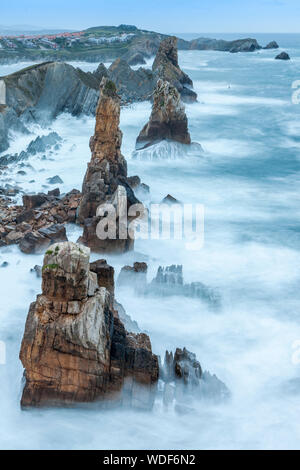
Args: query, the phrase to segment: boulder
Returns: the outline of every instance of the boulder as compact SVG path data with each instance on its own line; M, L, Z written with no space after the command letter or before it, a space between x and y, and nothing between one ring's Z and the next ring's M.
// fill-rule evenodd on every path
M116 311L112 309L111 294L105 287L99 287L96 273L90 271L89 248L69 242L54 244L45 255L42 273L42 294L37 296L37 300L30 306L21 347L20 358L25 369L25 382L21 402L22 407L61 406L73 406L79 403L99 402L104 406L120 404L146 410L152 409L158 378L158 358L152 354L150 338L146 335L127 332Z
M286 61L290 60L290 58L289 54L285 52L282 52L276 56L275 59L278 60L282 60Z
M63 184L63 180L59 177L61 176L56 175L55 176L47 178L47 182L50 184Z
M272 49L278 49L279 47L279 46L276 41L272 41L268 43L263 49L267 49L265 50Z
M42 193L38 193L40 194L28 195L23 195L22 200L23 198L23 204L25 211L27 211L31 209L36 208L47 202L48 199L46 195Z
M41 253L52 244L58 242L67 240L65 225L54 224L47 227L41 229L35 232L30 232L26 233L19 244L20 250L24 253L28 254L37 253Z

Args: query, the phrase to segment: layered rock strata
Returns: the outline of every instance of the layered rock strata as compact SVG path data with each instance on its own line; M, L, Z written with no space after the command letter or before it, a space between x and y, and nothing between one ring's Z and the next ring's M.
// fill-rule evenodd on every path
M92 267L98 272L91 272L89 258L90 252L88 248L69 242L54 244L46 253L42 270L42 293L30 307L20 353L20 358L25 370L25 383L21 403L22 407L41 406L70 406L80 403L101 402L106 406L112 403L131 406L142 409L152 409L158 375L158 361L156 356L152 354L150 340L147 335L127 332L116 310L112 309L112 295L107 288L98 286L102 276L97 266ZM103 283L110 285L108 274Z
M127 213L130 206L139 202L136 198L127 180L127 163L121 152L122 133L119 127L120 113L120 99L116 92L115 83L103 77L101 84L101 93L96 114L95 134L90 141L90 146L92 154L85 176L82 189L82 197L78 213L78 221L83 225L84 229L80 242L90 247L94 252L123 252L132 249L134 241L128 234ZM114 238L103 238L99 236L98 225L105 214L99 215L99 207L104 205L108 204L114 208L115 214L116 230ZM122 216L126 218L124 223Z
M177 348L174 354L171 352L166 351L164 363L160 365L160 377L162 384L161 390L163 403L166 408L172 406L177 411L181 413L191 412L194 406L201 400L209 400L215 403L220 403L229 399L231 394L226 385L214 375L202 370L202 368L194 353L192 353L185 348L181 349Z
M161 42L152 67L152 71L157 79L161 79L168 82L178 90L183 101L192 102L197 101L197 95L191 88L193 87L193 83L189 76L180 69L178 61L177 37L168 37Z
M188 131L188 122L184 107L181 102L180 95L176 88L167 81L159 79L157 83L153 98L153 102L152 111L148 123L144 126L139 135L136 142L137 151L164 140L169 140L189 145L191 141L190 135Z

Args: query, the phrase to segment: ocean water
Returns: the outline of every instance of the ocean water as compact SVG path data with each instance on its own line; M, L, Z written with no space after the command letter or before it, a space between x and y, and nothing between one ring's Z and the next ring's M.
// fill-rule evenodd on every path
M166 413L158 402L151 413L140 413L130 410L101 411L96 408L89 410L49 410L21 411L19 406L23 370L18 355L29 304L40 291L40 282L29 270L36 264L42 264L41 255L22 255L16 246L0 250L0 265L6 260L10 265L0 269L1 306L0 313L0 340L6 342L6 365L0 365L0 449L94 449L98 448L183 449L299 449L300 435L299 412L300 386L291 386L291 380L300 378L300 367L297 360L300 336L299 204L300 200L300 106L292 103L292 83L300 78L300 35L256 36L263 45L274 38L291 56L291 62L274 61L277 51L237 54L195 51L179 52L180 66L192 77L199 102L186 106L192 140L201 143L204 153L196 159L185 155L176 160L140 161L131 159L136 137L150 114L150 103L139 103L122 109L123 153L127 158L130 175L138 174L151 189L151 201L158 202L168 194L185 203L203 204L205 208L205 244L199 252L187 251L184 241L137 240L135 250L148 260L150 281L159 265L183 264L185 282L200 281L220 291L223 307L216 313L208 309L206 304L196 299L138 297L131 291L116 289L116 295L127 311L151 337L154 352L163 356L165 350L184 346L196 353L202 367L217 375L231 389L232 397L228 403L217 405L200 402L192 415L179 415L170 410ZM1 177L17 183L26 190L44 190L49 176L60 175L64 182L60 186L61 192L80 187L90 155L88 141L93 132L94 119L61 115L49 129L32 128L33 136L15 136L10 150L20 152L35 135L55 130L65 139L61 150L43 161L40 155L33 158L25 176L17 175L15 167ZM133 261L134 255L107 256L118 272L123 265ZM70 240L76 240L81 229L69 226Z

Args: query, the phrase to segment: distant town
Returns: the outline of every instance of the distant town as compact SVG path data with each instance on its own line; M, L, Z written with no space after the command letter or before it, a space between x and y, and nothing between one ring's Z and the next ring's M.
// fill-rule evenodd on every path
M55 50L59 50L67 48L80 47L89 47L103 44L121 42L126 42L133 38L136 34L132 33L125 33L125 32L113 35L106 35L100 36L97 34L89 34L85 31L80 31L78 32L67 32L55 34L35 35L0 36L0 49L8 50L29 49L45 50L50 49Z

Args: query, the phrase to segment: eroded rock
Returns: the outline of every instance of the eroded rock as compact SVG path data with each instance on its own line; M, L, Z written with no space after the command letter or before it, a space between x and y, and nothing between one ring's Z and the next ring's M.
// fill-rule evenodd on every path
M117 311L112 309L111 294L105 287L99 287L96 273L90 271L89 249L81 245L66 242L53 245L46 253L42 270L42 293L30 307L20 353L20 358L25 369L25 377L26 381L21 400L22 407L39 406L70 406L80 403L101 402L105 407L111 403L131 406L142 409L152 409L158 377L158 361L156 356L152 354L150 339L147 335L128 333L118 315Z
M119 127L120 113L120 99L116 92L115 84L104 77L101 83L101 93L96 114L95 134L90 141L90 146L92 154L84 180L82 190L82 197L78 213L78 220L84 227L83 234L79 241L88 246L95 252L124 252L133 248L134 241L129 235L127 221L120 227L122 215L126 216L130 206L139 202L136 198L127 180L127 163L121 152L122 133ZM108 204L115 210L116 231L113 237L99 236L98 225L102 220L104 216L97 213L98 206Z
M182 100L188 102L193 102L197 100L197 95L191 88L193 87L193 83L189 76L180 69L178 59L177 38L173 36L174 37L167 37L161 42L152 67L152 71L157 79L161 79L168 82L177 89L180 94Z
M163 140L169 140L182 143L187 145L191 143L191 139L188 130L188 122L184 107L181 102L179 93L176 88L166 81L158 80L154 95L152 110L149 121L144 127L137 138L136 145L137 150L139 150L150 146Z
M162 400L165 407L174 406L176 411L180 413L193 412L193 407L199 400L208 400L217 403L222 403L230 398L230 392L226 385L215 376L206 371L204 372L195 354L189 351L185 348L181 349L177 348L174 354L171 352L166 351L165 355L164 362L160 367L160 378L162 382Z

